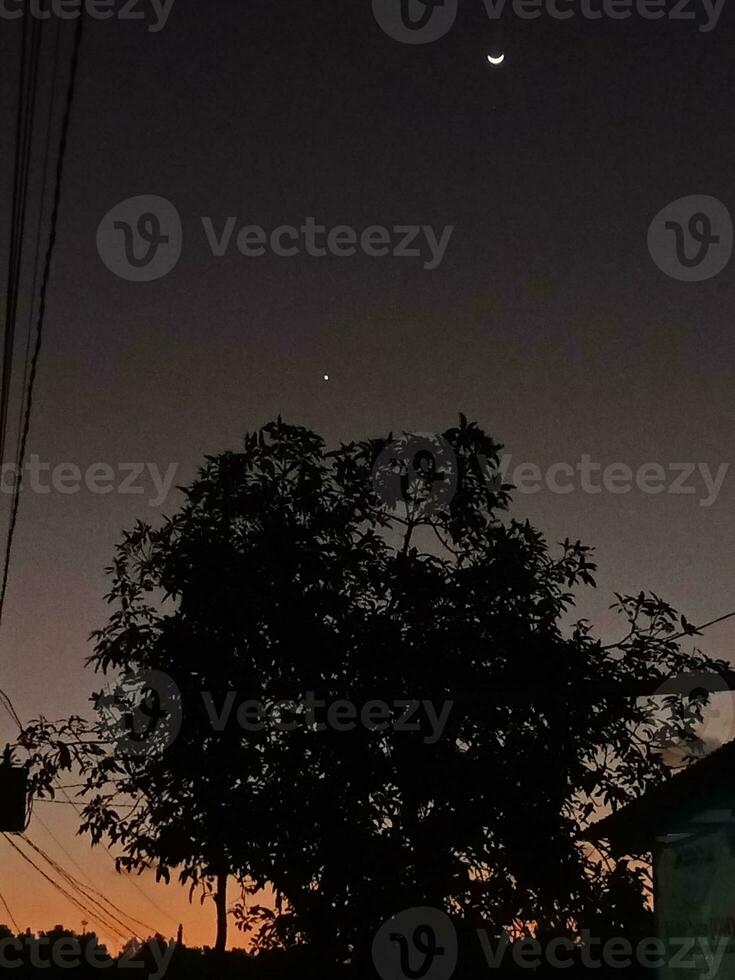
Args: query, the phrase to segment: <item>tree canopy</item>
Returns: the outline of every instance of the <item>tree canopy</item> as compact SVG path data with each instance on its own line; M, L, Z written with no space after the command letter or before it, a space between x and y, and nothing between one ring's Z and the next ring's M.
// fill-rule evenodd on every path
M618 807L664 777L667 770L655 738L661 722L648 696L673 675L724 668L682 638L675 610L654 593L615 597L624 626L620 642L604 645L586 621L572 621L575 591L594 586L592 551L577 540L550 545L535 527L507 515L511 489L499 478L499 445L476 425L463 418L440 436L388 436L328 449L318 434L278 420L245 437L242 450L208 458L178 512L155 528L142 522L124 535L111 565L110 619L94 636L90 665L98 672L151 678L159 712L139 747L111 737L110 710L126 713L122 686L95 693L96 718L35 722L24 733L37 793L51 793L59 771L75 767L86 779L83 831L116 847L124 869L154 868L166 880L173 870L193 886L232 874L250 891L272 886L277 908L239 907L240 925L257 931L261 948L308 942L339 959L364 953L373 932L390 914L410 906L436 906L471 922L570 933L579 922L610 921L622 927L645 910L641 873L632 866L607 867L580 841L579 832L599 805ZM672 730L691 739L690 717L672 696L664 704Z

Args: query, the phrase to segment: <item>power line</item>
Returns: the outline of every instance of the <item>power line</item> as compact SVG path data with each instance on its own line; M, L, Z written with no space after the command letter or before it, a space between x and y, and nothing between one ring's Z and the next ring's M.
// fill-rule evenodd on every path
M178 921L167 912L153 899L149 896L133 878L127 876L122 878L133 887L149 905L171 922ZM9 696L0 688L0 703L9 714L21 732L24 727L15 709ZM123 910L117 909L124 915L131 920L156 933L161 932L142 922ZM81 807L69 797L65 787L55 787L62 791L66 797L67 802L72 804L81 816ZM39 822L63 852L65 850L42 820L37 816ZM117 870L117 863L109 846L103 842L103 849ZM84 875L82 870L68 854L66 855Z
M118 938L125 940L129 938L115 926L106 920L100 913L96 913L77 898L71 894L61 885L44 872L26 853L22 851L8 834L4 833L2 835L18 854L40 875L69 901L85 914L94 919L104 927L117 934Z
M23 725L9 696L0 688L0 702L16 725L21 732L23 729Z
M21 835L24 842L29 846L61 876L88 901L97 906L104 914L138 938L136 929L107 909L72 875L42 849L31 841L26 835ZM108 901L102 893L95 892L107 905L113 907L112 903Z
M8 281L8 311L6 316L2 386L0 390L0 462L4 461L14 337L22 259L28 180L38 77L38 68L41 39L39 18L31 18L27 6L24 11L20 80L16 126L16 148L10 259ZM43 269L36 326L36 340L29 368L27 347L24 383L25 407L16 456L18 473L14 488L0 591L0 624L3 616L14 534L17 522L22 476L22 466L25 456L33 402L33 393L41 350L51 266L56 243L65 160L79 64L79 57L84 26L84 16L77 19L69 80L67 88L56 169L49 237ZM47 124L42 193L45 189L49 155L50 134L59 44L59 30L57 25L52 86L52 97ZM11 699L4 692L0 691L0 702L21 731L23 727ZM34 298L38 269L39 244L43 210L41 206L36 236L36 256L34 264ZM136 883L131 881L141 895L163 914L170 918ZM30 42L30 60L28 53L29 21L31 25ZM105 848L114 864L115 859L105 844Z
M82 895L100 908L109 916L125 928L130 928L116 916L104 909L102 905L91 896L83 885L60 865L23 835L22 839L37 852ZM61 886L44 873L37 865L14 844L7 834L2 834L14 849L48 881L58 890L84 912L99 921L107 928L111 928L122 938L126 937L113 927L92 911L84 906L82 902L72 896ZM15 709L11 698L0 688L0 702L21 731L23 726ZM125 912L108 899L96 889L91 888L102 900L125 917L151 931L156 932L152 927ZM735 610L700 625L695 630L701 631L714 625L735 617ZM140 894L170 920L174 920L138 887ZM72 805L80 812L78 804L70 799L66 791L67 787L56 787L63 791L68 803ZM679 639L692 634L688 629L669 639ZM12 914L4 899L0 893L0 898L12 919ZM106 847L109 857L116 863L108 847ZM85 784L72 784L67 788L74 788ZM42 823L47 832L51 833L46 826ZM58 841L51 835L56 842L61 847ZM64 802L62 801L47 801L51 802ZM131 884L135 884L131 878Z
M76 801L67 799L63 800L49 799L38 799L36 802L44 804L77 806ZM114 806L118 808L134 808L137 804L132 804L114 803Z
M85 888L102 898L105 902L127 919L149 931L149 935L159 932L155 928L131 915L104 896L104 894L94 887L91 882ZM66 850L51 831L39 817L38 821L45 830L71 863L89 880L87 875L70 854Z
M72 109L74 104L80 52L85 20L81 14L77 19L69 80L66 93L59 151L56 168L52 211L50 221L49 239L46 252L40 292L35 345L33 353L25 396L25 409L18 453L19 469L14 487L0 594L0 620L1 624L8 581L13 539L17 520L22 480L22 465L25 455L33 402L33 395L42 343L48 289L50 280L51 268L57 237L64 169ZM0 446L4 438L0 430Z
M703 624L699 626L695 627L696 631L701 631L709 627L729 619L735 616L735 611L733 611ZM691 634L687 631L683 631L670 639L678 639Z
M36 815L36 820L59 849L69 861L91 886L92 884L91 878L75 859L66 849L47 825L40 816Z
M0 891L0 902L4 907L16 931L16 934L20 934L20 929L6 900Z
M704 623L698 626L692 626L670 636L664 636L656 639L660 641L671 642L685 637L694 635L714 625L735 617L735 610L726 614ZM613 649L620 647L622 643L618 642L602 647L606 650Z
M28 863L48 882L61 894L76 906L80 911L94 919L104 927L115 933L121 939L129 938L101 914L88 907L82 900L76 897L60 884L48 875L26 854L21 850L9 835L3 834L6 839L24 860Z
M23 13L19 86L16 119L15 151L11 224L6 303L6 318L3 351L2 386L0 393L0 461L4 462L15 333L23 255L23 244L35 112L41 39L41 25L38 18L33 18L26 6Z
M177 920L162 908L154 899L150 897L132 877L126 875L125 879L153 908L171 922L176 922ZM117 873L117 862L109 846L103 842L103 846L114 866ZM71 799L65 791L63 791L67 801L73 805L77 813L81 816L81 809L79 804Z
M50 85L50 93L44 144L44 153L40 186L38 216L36 229L33 265L33 273L28 312L23 377L21 391L26 390L30 368L33 316L40 272L41 240L45 213L51 144L51 136L57 89L56 81L58 73L61 31L61 19L55 18L56 27ZM16 450L16 462L19 470L23 461L19 458L21 435L19 427Z

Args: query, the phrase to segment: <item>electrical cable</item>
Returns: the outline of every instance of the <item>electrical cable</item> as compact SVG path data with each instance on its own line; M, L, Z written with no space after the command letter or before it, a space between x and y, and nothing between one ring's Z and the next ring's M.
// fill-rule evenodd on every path
M23 262L23 251L36 103L41 45L41 21L24 8L18 104L17 109L12 212L11 217L11 237L6 302L6 317L3 350L2 383L0 390L0 463L5 461L8 413L12 378L12 367L20 286Z
M178 922L175 918L167 912L153 899L149 896L132 877L124 877L126 881L140 894L143 899L162 915L171 922ZM9 714L21 732L24 726L17 714L10 698L4 691L0 688L0 703ZM161 933L123 910L117 909L124 915L132 921L144 926L156 933ZM55 787L62 791L70 804L74 806L78 814L82 815L80 805L70 799L64 787ZM104 850L113 864L117 868L116 860L109 846L103 843ZM65 850L41 819L37 817L42 826L62 850ZM29 823L27 820L26 829Z
M85 906L83 902L73 896L61 885L44 872L14 841L7 833L1 834L5 839L22 858L29 864L49 883L80 910L91 918L94 919L104 927L114 933L121 939L125 941L128 937L115 926L109 922L105 921L104 917Z
M0 902L4 907L16 931L16 935L20 934L20 929L6 900L1 891L0 894Z
M80 882L53 859L42 849L35 844L25 835L21 835L21 839L37 853L59 875L86 900L96 906L113 921L117 922L122 928L130 933L136 938L140 938L135 928L131 928L130 923L124 921L108 910L95 898L94 898ZM108 904L107 900L101 892L97 894Z
M31 360L31 345L33 318L40 271L41 241L44 220L50 159L51 137L57 89L56 82L58 74L61 31L61 21L56 17L56 28L50 86L49 106L46 123L42 172L39 194L38 220L36 225L32 283L30 295L24 359L24 368L21 391L25 391L27 387ZM20 456L21 431L19 427L16 450L16 463L19 469L22 463Z
M136 918L118 906L97 889L90 883L82 887L97 895L125 918L149 931L149 936L159 932L153 926ZM40 824L74 867L87 877L84 871L58 840L55 836L41 819L37 818Z
M1 626L7 588L14 533L16 528L22 480L22 465L25 455L33 403L34 387L42 345L48 291L52 263L57 237L64 169L71 117L75 97L81 45L85 20L84 16L78 16L76 26L69 81L67 86L59 152L56 168L52 211L50 221L50 228L41 284L36 331L36 338L26 390L25 404L18 456L20 467L14 486L0 593L0 622ZM0 442L3 435L0 430Z

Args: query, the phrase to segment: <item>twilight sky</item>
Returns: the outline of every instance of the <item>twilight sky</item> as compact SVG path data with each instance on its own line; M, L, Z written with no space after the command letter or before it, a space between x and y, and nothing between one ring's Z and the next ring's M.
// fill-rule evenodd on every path
M731 10L707 33L696 20L583 18L519 18L510 7L493 23L482 0L461 0L453 30L434 43L408 46L384 34L367 0L218 0L215 5L176 0L163 30L146 30L157 19L145 2L146 21L89 21L84 42L43 352L28 450L46 465L107 463L119 487L136 461L186 484L204 454L238 447L241 435L278 415L320 431L330 443L400 430L430 432L450 427L461 410L505 444L513 468L527 461L539 467L538 492L516 494L516 509L556 540L568 535L598 547L599 589L580 603L606 637L615 636L611 591L656 590L698 623L735 609L733 566L735 466L714 491L705 482L733 460L733 263L707 282L680 282L658 269L647 248L648 224L671 200L707 194L732 209L734 144ZM104 570L122 528L172 512L180 501L175 489L160 503L149 471L135 482L143 493L24 492L0 649L0 682L24 718L82 711L96 680L82 669L89 632L106 618ZM427 270L424 256L241 255L234 242L241 226L302 226L310 216L327 228L418 225L454 229L439 267ZM97 225L118 202L140 195L161 195L177 207L183 226L182 259L169 275L152 282L130 282L111 273L97 253ZM75 839L69 806L41 804L35 809L73 858L115 900L168 934L182 920L190 943L212 942L212 920L178 890L142 882L165 916L114 875L109 858ZM21 926L79 925L79 917L2 844L3 889ZM4 21L0 36L3 84L2 227L8 222L18 22ZM577 465L586 454L591 465L623 464L634 473L630 492L587 492L602 476L554 470L569 492L553 493L544 475L553 464ZM634 474L652 462L664 467L648 479L669 488L697 463L682 492L644 492ZM727 623L708 632L704 649L729 658L734 625ZM227 254L213 256L202 218L220 235L229 217L237 218ZM35 821L28 834L68 864L44 828ZM490 69L485 56L496 49L506 53L504 65ZM2 717L0 737L13 736Z

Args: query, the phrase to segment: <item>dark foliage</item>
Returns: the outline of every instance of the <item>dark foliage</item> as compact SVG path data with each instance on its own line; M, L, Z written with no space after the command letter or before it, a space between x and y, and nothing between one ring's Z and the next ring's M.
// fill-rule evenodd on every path
M310 944L325 962L367 961L371 934L389 915L407 906L437 906L475 925L498 929L512 924L551 934L574 934L579 922L614 931L635 930L645 913L642 875L626 864L609 867L579 841L579 831L599 804L619 806L665 776L651 700L620 695L638 685L644 691L683 671L722 668L680 638L678 614L656 594L617 597L626 632L620 643L604 647L587 622L570 622L575 589L594 586L591 550L571 539L551 548L537 529L506 515L510 489L498 479L498 444L465 418L442 436L439 465L416 465L410 437L353 443L330 453L315 433L277 421L245 439L244 449L209 459L178 512L158 529L140 523L124 537L110 569L112 617L94 636L93 666L100 671L156 670L173 678L184 725L174 742L139 756L116 752L104 723L72 719L31 725L24 735L37 792L50 793L59 770L76 768L87 780L83 829L97 842L106 839L119 850L122 869L153 867L164 880L175 867L183 881L207 886L223 868L252 891L270 884L278 896L276 911L240 905L239 922L274 959L291 947ZM446 728L436 741L426 711L417 713L417 730L314 731L301 722L293 731L244 732L233 718L239 701L296 701L307 693L360 706L374 699L453 702ZM228 696L236 698L233 716L221 732L214 730L202 694L220 711ZM686 737L690 734L681 705L669 699L669 725ZM435 492L443 479L453 492Z

